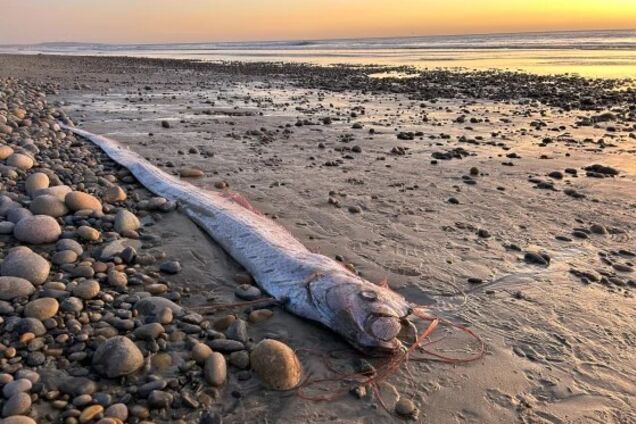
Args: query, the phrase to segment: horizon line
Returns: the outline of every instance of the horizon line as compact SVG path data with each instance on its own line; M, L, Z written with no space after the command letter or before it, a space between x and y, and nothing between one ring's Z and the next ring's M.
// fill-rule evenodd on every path
M0 46L35 46L49 44L103 45L112 46L148 46L170 44L190 45L219 43L230 44L261 43L309 42L332 41L373 40L383 40L397 38L407 39L424 38L474 36L479 36L531 34L553 34L576 33L599 32L632 32L636 31L636 27L629 29L586 29L564 30L530 31L506 32L487 32L465 33L430 34L426 35L384 36L342 37L344 38L307 38L267 40L225 41L202 41L198 42L194 41L178 42L173 41L161 42L127 42L123 43L103 42L65 41L44 41L29 43L20 43L0 44Z

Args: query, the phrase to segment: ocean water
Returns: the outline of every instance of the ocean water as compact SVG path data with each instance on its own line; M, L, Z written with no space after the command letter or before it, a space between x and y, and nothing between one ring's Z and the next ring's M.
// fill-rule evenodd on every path
M501 69L522 71L541 74L576 74L588 77L611 78L636 78L636 30L630 31L599 31L437 36L296 41L139 44L49 43L15 46L0 46L0 51L25 53L122 56L193 59L211 61L267 61L302 62L325 65L338 64L415 66L421 68Z

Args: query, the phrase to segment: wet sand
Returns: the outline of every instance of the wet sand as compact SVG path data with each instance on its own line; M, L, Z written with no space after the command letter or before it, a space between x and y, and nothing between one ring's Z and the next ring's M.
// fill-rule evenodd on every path
M399 396L411 398L420 410L416 422L461 423L531 423L636 422L634 407L636 393L634 272L636 213L636 120L632 93L618 93L610 83L513 77L499 74L469 76L434 74L410 81L364 79L365 68L346 70L260 65L203 66L186 62L122 59L0 56L0 75L55 84L57 93L48 100L58 101L79 127L117 139L165 170L176 173L184 166L197 166L205 175L191 182L211 190L224 185L248 198L257 208L279 222L312 250L341 258L372 282L388 278L390 286L412 301L427 305L431 313L469 326L486 341L486 356L467 365L411 362L381 387L385 403L391 407ZM233 374L213 408L221 412L225 422L306 422L381 423L401 420L383 410L372 396L360 399L350 395L331 403L308 402L291 395L264 390L255 378L240 382ZM172 283L190 288L192 294L182 302L190 306L235 302L233 276L241 269L183 216L174 214L159 223L164 248L184 265ZM273 336L296 349L314 349L325 353L348 347L332 333L277 309L273 319L249 328L254 341ZM306 370L326 373L316 355L299 354ZM464 355L468 345L451 346L441 342L438 347L446 355ZM613 176L584 168L599 163L620 172Z

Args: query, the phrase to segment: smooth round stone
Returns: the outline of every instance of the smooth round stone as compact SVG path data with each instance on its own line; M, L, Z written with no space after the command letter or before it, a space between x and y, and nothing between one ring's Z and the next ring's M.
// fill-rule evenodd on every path
M102 206L100 201L95 197L87 193L82 192L78 191L72 191L66 195L65 202L68 208L73 211L86 210L93 210L98 212L102 212Z
M128 231L135 231L139 229L141 225L139 220L134 214L129 211L125 209L121 209L116 213L114 224L114 228L116 232L121 233Z
M135 303L134 308L138 311L140 315L154 315L158 313L165 308L171 309L173 313L178 316L183 314L183 308L170 300L162 297L148 297L142 299Z
M2 420L2 424L37 424L37 422L31 418L26 416L17 415L5 418Z
M6 159L7 165L23 170L27 170L31 169L34 165L34 160L30 156L20 153L15 153L11 155Z
M8 220L16 224L23 219L34 216L33 215L30 210L20 207L15 207L8 210L6 216Z
M127 276L124 272L120 272L114 269L113 269L108 272L107 279L108 284L113 287L120 288L126 287L128 280Z
M15 223L8 221L3 221L1 222L0 223L0 234L5 235L12 234L14 230L15 226Z
M398 415L402 416L411 417L417 415L417 408L413 402L409 399L405 398L400 398L395 405L395 411Z
M21 335L28 333L32 333L38 337L42 336L46 333L46 329L41 321L37 319L33 318L22 318L18 323L15 328L15 332Z
M0 278L0 300L11 300L22 297L28 297L35 291L35 287L28 280L17 277L10 277L4 276Z
M209 342L209 346L215 351L225 352L228 353L245 349L245 345L241 342L235 340L221 339L214 339Z
M55 253L51 259L54 264L59 265L70 264L76 262L78 258L78 254L72 250L64 250Z
M32 301L27 304L24 309L24 316L27 317L35 318L41 321L54 317L57 313L59 309L59 304L57 300L53 298L41 298Z
M48 261L28 248L23 246L12 249L0 266L0 273L3 276L12 276L25 279L36 285L42 284L48 277L50 269L50 265Z
M250 360L248 351L243 350L242 351L232 352L229 357L230 364L240 369L248 369L250 364L249 360Z
M273 316L273 311L272 311L268 309L258 309L253 311L249 313L248 320L252 323L257 323L262 322L268 319Z
M164 409L170 407L174 399L173 395L169 393L163 391L157 390L153 390L148 397L148 404L151 409Z
M266 386L276 390L287 390L299 385L302 374L302 370L300 362L292 349L282 342L270 339L264 339L256 345L250 354L250 361L252 368Z
M193 347L191 352L191 356L193 360L200 364L205 362L212 353L212 349L207 345L198 341Z
M104 341L97 349L93 357L93 367L102 374L110 378L114 378L126 375L132 374L143 366L144 360L142 353L136 345L129 339L123 336L117 336Z
M180 168L179 174L181 177L186 178L198 178L204 176L204 172L200 169L193 167L185 167L181 169Z
M102 405L91 405L83 410L79 417L79 422L83 424L87 423L93 420L103 413L104 409Z
M87 280L89 281L84 281L80 283L75 287L74 287L72 291L73 295L81 299L88 300L95 298L98 294L101 288L98 282L94 280Z
M56 218L66 215L68 211L66 204L57 197L53 195L42 195L37 197L31 202L30 206L30 210L33 214L38 215L45 215Z
M2 145L1 147L0 145L0 160L5 160L14 153L14 151L12 147L6 145Z
M58 240L61 234L61 229L58 223L53 217L45 215L37 215L19 220L14 229L14 237L20 241L32 244L44 244L54 242Z
M180 272L182 268L180 263L178 261L174 260L170 260L164 262L160 264L160 271L170 274L176 274Z
M45 195L52 195L59 199L60 201L64 202L66 195L72 191L71 187L64 185L60 185L56 186L50 187L38 190L33 193L32 197L37 197Z
M34 371L29 369L24 368L15 373L15 378L18 379L25 379L29 380L33 384L35 384L39 382L41 378L40 374Z
M50 181L48 175L44 173L40 172L36 172L28 177L25 182L25 188L27 193L31 196L38 190L45 189L49 187Z
M104 415L107 417L110 417L118 419L122 421L126 421L128 417L128 408L126 404L122 403L117 403L112 405L107 408Z
M94 228L84 225L78 228L77 231L78 236L84 240L89 241L95 241L99 240L100 234L100 232Z
M3 407L2 412L3 417L7 417L17 415L22 415L26 414L30 410L32 402L31 398L28 394L24 393L17 393L10 398L6 401Z
M239 298L245 300L256 300L262 296L262 292L258 287L247 284L240 284L235 290L235 295Z
M59 386L60 390L65 393L74 397L85 395L93 395L98 389L97 383L85 377L71 377L69 378L63 379Z
M32 387L32 382L27 379L18 379L5 385L2 390L3 395L6 399L10 398L16 394L24 392L29 392Z
M203 374L205 379L207 383L215 387L223 386L227 376L227 366L226 361L223 355L217 352L212 352L205 361L204 370Z
M76 297L70 297L63 300L61 306L62 311L77 314L83 310L83 304L82 300Z
M56 244L56 250L61 251L70 250L75 252L78 256L83 254L83 248L81 244L74 240L70 239L60 239Z
M113 203L122 202L126 200L127 196L125 191L121 187L117 185L109 186L105 191L103 195L103 200L108 203Z
M133 334L137 338L143 340L154 340L158 338L162 334L166 331L161 324L157 323L150 323L141 326L134 330Z

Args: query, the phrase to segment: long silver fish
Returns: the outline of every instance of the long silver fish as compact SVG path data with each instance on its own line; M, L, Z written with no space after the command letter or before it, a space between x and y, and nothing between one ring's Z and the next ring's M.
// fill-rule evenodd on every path
M150 191L180 204L191 219L205 231L231 256L249 272L260 287L283 305L285 309L297 315L320 323L339 334L361 351L371 354L396 352L403 346L397 337L412 311L411 305L401 296L387 287L375 285L351 272L334 260L322 255L311 252L285 229L254 210L250 205L218 192L206 191L162 171L134 152L124 147L116 141L73 127L62 125L66 129L89 140L98 146L113 160L127 169Z

